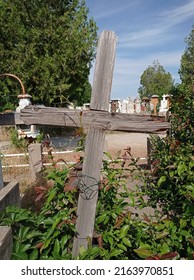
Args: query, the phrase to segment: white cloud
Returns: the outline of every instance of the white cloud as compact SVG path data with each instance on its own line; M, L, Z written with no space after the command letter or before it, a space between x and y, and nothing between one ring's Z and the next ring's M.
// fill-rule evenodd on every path
M138 58L120 57L116 56L113 79L112 92L114 98L120 97L121 99L130 96L138 96L137 91L140 84L140 78L145 69L147 69L150 64L151 66L154 60L158 60L161 65L163 66L166 71L171 73L172 77L176 83L180 81L178 73L178 70L180 66L180 60L182 55L181 51L171 52L155 52ZM90 75L90 82L92 85L93 77L94 72L92 68Z
M141 26L141 30L140 28L132 32L122 32L122 36L119 36L120 47L129 48L137 47L141 47L157 45L167 42L176 38L177 34L173 32L173 28L177 25L189 19L194 16L194 0L193 0L185 4L169 11L162 12L157 18L154 24L152 21L152 26L149 26L149 23L147 23L147 26Z
M194 1L192 0L189 1L189 2L181 6L169 11L167 11L161 14L161 15L164 19L164 20L168 26L173 26L182 22L183 22L189 18L193 16L194 16Z
M154 60L158 60L161 65L165 67L179 67L182 54L181 51L174 51L172 52L154 52L143 57L135 58L127 58L129 57L123 58L116 58L116 62L115 67L118 74L119 74L127 75L128 69L131 73L131 71L136 74L140 72L143 68L143 71L150 65L152 64Z
M167 36L164 37L163 35L164 31L163 29L159 27L159 28L146 29L138 31L139 30L136 31L124 34L123 35L119 37L119 43L120 47L132 47L130 48L138 47L153 46L151 45L159 44L165 40L167 40Z
M103 19L107 19L107 18L120 13L132 7L133 6L137 6L140 1L141 3L141 0L138 0L134 1L128 1L128 3L124 5L121 2L118 6L118 2L116 0L116 6L114 2L114 1L107 1L109 2L104 1L103 0L101 4L99 0L98 2L99 6L100 7L98 11L98 8L96 8L95 16L95 20ZM103 10L102 8L103 5ZM126 2L125 0L124 2ZM109 3L111 2L111 4ZM107 7L106 5L107 3Z
M121 12L122 11L126 9L130 6L131 6L131 4L127 4L127 5L119 7L120 8L116 7L115 9L109 9L100 13L96 16L95 15L95 20L106 18Z
M114 75L113 83L113 87L124 87L122 86L136 87L136 90L139 86L140 80L141 75L148 66L152 64L154 60L158 60L161 65L163 66L166 71L171 73L172 77L177 81L179 77L177 73L180 64L181 52L177 51L178 52L158 53L153 53L148 55L143 58L142 57L138 59L128 58L118 58L116 59Z
M121 13L131 4L125 0L128 4L125 6L121 4L118 9L116 6L116 0L111 2L110 9L105 9L104 5L100 4L98 5L102 12L98 13L96 18L104 19L108 17L106 24L110 24L111 30L117 30L117 34L119 41L117 48L116 60L113 79L112 92L114 98L124 98L127 96L133 96L137 95L137 91L140 84L140 76L147 67L152 64L154 60L158 60L165 70L170 72L175 82L180 82L180 78L178 74L178 70L180 67L180 60L184 50L184 39L187 35L186 30L191 23L194 17L194 0L187 1L183 0L181 5L171 8L171 2L165 5L167 10L160 10L159 14L157 9L149 12L149 15L145 13L139 14L137 18L133 17L127 21L125 17L127 13ZM93 68L90 75L90 81L92 84L93 76ZM141 9L147 12L149 7L145 8ZM145 0L140 4L146 5ZM133 9L131 9L128 14L132 13ZM115 16L117 12L121 14L116 16ZM122 20L122 14L125 14L125 15ZM133 11L137 12L136 7ZM101 24L103 25L105 21Z

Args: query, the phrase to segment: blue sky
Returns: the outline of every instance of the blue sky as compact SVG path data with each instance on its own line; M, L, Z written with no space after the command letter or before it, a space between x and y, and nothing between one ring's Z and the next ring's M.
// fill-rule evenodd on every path
M176 84L180 82L178 71L180 67L180 59L186 47L185 38L190 34L194 20L194 0L86 0L86 4L89 9L89 17L93 17L97 24L99 34L104 30L113 30L118 37L119 42L117 46L111 98L118 98L123 99L127 97L134 98L138 96L137 90L140 85L140 78L144 70L156 60L164 67L167 72L170 72ZM93 68L90 75L90 81L92 84L93 76Z

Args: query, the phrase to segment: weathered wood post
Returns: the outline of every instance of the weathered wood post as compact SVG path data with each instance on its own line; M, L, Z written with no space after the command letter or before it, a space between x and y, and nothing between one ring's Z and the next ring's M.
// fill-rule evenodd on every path
M13 243L12 232L11 227L5 226L0 226L0 260L10 260L11 258L12 249Z
M37 178L37 176L41 171L43 166L42 157L42 145L40 143L36 143L34 144L30 144L28 148L29 156L30 173L30 177L33 183Z
M74 239L73 250L73 256L77 256L79 253L80 246L88 247L88 238L92 241L95 219L96 207L98 196L98 190L100 178L100 174L102 166L103 150L105 139L106 130L95 126L91 122L90 128L88 129L86 141L85 152L82 175L78 182L78 186L80 190L78 205L76 227L76 231L77 233ZM96 62L95 67L93 84L91 102L91 110L100 111L108 111L114 66L116 45L117 43L117 38L114 32L110 31L103 31L98 42Z
M2 170L2 166L1 157L0 159L0 188L1 190L4 186L3 177Z
M152 165L151 158L151 141L149 137L147 137L147 161L148 169L151 170L151 163Z

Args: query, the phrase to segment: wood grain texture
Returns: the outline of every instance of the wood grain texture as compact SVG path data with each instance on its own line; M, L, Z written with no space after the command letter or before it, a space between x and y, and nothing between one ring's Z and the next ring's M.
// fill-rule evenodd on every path
M0 158L0 191L4 186L3 176L2 169L2 163Z
M95 118L89 118L89 125L86 139L85 152L82 174L82 184L78 182L78 187L80 190L77 213L76 228L77 233L74 238L73 249L73 256L79 255L80 246L88 247L88 237L92 243L97 202L98 196L98 183L100 179L101 170L106 131L102 126L98 127L92 123L95 122ZM92 109L97 110L108 111L109 105L109 100L111 88L116 44L115 42L116 38L113 31L105 31L100 35L97 53L96 65L95 69L94 86L91 99Z
M82 183L78 185L80 193L79 195L78 204L77 214L76 229L77 234L74 239L73 252L73 256L77 256L79 253L80 246L87 248L89 240L92 241L95 220L96 208L98 197L98 191L101 171L102 165L102 158L105 139L105 131L100 129L90 129L87 135L85 153L82 174L81 178L77 181Z
M100 111L80 111L64 109L52 108L46 107L42 108L31 106L22 110L20 119L26 124L49 125L65 126L78 127L82 126L85 128L94 127L103 129L111 131L120 131L153 133L159 131L166 130L170 128L170 123L165 121L165 117L152 116L146 115L124 114L120 113L112 114L108 112Z
M114 66L115 60L116 46L117 42L117 38L114 32L110 31L103 31L98 41L96 61L95 65L93 82L92 91L92 95L90 105L91 109L98 110L103 110L108 111L109 106L109 102L112 84Z

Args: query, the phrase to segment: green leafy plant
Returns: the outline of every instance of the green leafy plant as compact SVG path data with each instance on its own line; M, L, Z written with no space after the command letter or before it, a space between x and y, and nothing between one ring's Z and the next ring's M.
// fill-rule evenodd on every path
M28 144L29 144L27 140L24 138L19 139L18 136L18 131L16 129L12 129L10 132L10 139L12 144L17 150L22 151L27 151Z
M171 122L171 132L167 137L161 138L157 136L151 137L152 147L152 170L149 176L144 176L144 184L141 191L148 197L148 205L154 208L159 207L162 215L167 217L168 221L167 232L171 231L167 239L167 243L180 254L180 257L189 259L194 257L193 239L194 233L193 223L194 207L194 160L193 147L194 117L192 107L193 109L193 92L183 85L175 87L172 93L172 97L171 114L170 118Z
M133 192L129 191L123 178L124 167L122 160L114 160L112 161L104 161L103 176L99 192L99 197L97 205L96 214L95 228L93 240L88 240L89 244L88 249L80 248L80 253L77 259L100 259L104 260L119 259L179 259L184 257L192 259L194 250L193 230L194 226L194 221L187 218L175 219L164 217L161 213L156 211L154 217L144 215L142 218L132 212L131 207L139 207L139 203L146 205L146 203L141 196L143 192L141 189ZM14 243L12 259L73 259L71 255L75 230L76 212L78 193L78 189L70 186L71 178L70 176L72 167L59 170L55 168L48 173L48 179L53 180L54 185L47 189L42 190L44 193L42 206L38 213L15 207L8 207L4 213L1 213L1 224L11 226L13 231Z
M49 174L49 178L54 180L54 185L48 191L46 195L45 200L40 212L36 213L25 209L21 209L13 206L7 207L5 212L1 213L0 219L2 220L1 225L8 225L12 227L14 242L12 258L15 259L69 259L72 245L72 240L75 229L75 221L76 199L74 199L75 193L73 192L69 193L64 191L64 184L68 178L69 169L65 169L59 172L56 170Z

